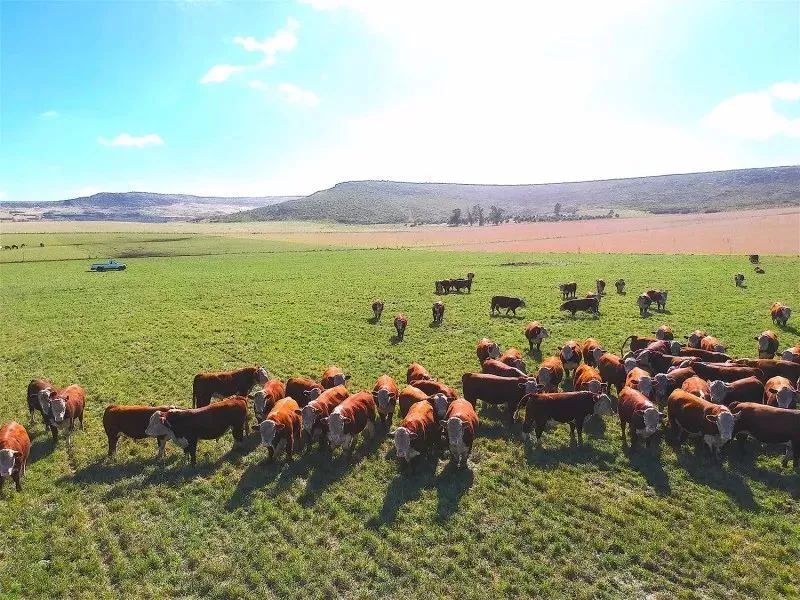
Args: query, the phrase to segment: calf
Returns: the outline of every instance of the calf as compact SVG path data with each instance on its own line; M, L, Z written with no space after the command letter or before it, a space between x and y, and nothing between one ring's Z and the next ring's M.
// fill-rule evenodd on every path
M760 359L773 359L778 350L779 344L777 335L772 330L766 330L754 338L758 343L758 355Z
M562 299L575 298L577 293L577 282L567 283L559 284L559 289L562 295Z
M770 312L773 323L785 328L787 322L790 317L792 312L791 308L786 306L781 303L776 302L771 306Z
M420 402L411 406L408 413L393 434L397 457L407 463L417 456L434 448L440 436L439 425L434 414L434 408L427 402Z
M727 347L720 343L716 337L712 336L704 336L700 341L700 349L705 351L719 353L723 353L727 352Z
M773 444L777 443L786 444L786 451L781 464L784 468L788 465L790 454L793 460L793 466L796 470L800 461L800 410L793 410L770 406L757 403L743 402L733 406L733 414L736 420L735 429L736 434L745 433L764 443Z
M795 363L783 360L763 359L737 359L733 364L737 366L749 367L760 370L762 374L762 381L766 382L766 380L779 375L785 377L791 381L796 381L800 376L800 364Z
M34 379L28 384L27 391L27 405L30 415L30 424L33 424L35 419L35 413L38 412L41 414L44 424L47 425L49 419L49 415L45 413L42 405L39 400L39 393L45 390L52 391L54 394L58 392L57 388L54 388L51 381L47 379Z
M138 440L148 437L147 428L153 413L166 411L176 407L164 406L157 407L142 405L108 405L103 414L103 425L108 441L108 456L111 457L115 454L120 436L125 436L131 439ZM158 451L155 458L162 459L165 453L165 447L168 437L164 435L157 438Z
M538 383L543 386L544 390L548 392L553 392L557 391L559 385L563 380L565 373L564 367L560 357L547 357L541 363L536 376Z
M373 301L371 307L374 315L373 319L376 323L380 320L384 307L384 301L377 299Z
M688 346L682 346L676 354L680 356L688 356L695 357L702 362L713 363L724 363L730 361L731 357L724 353L695 348Z
M507 408L509 426L513 423L514 415L524 395L536 391L541 391L541 387L533 377L508 378L485 374L465 373L462 377L462 387L465 399L474 405L478 399L487 404L500 405L505 404Z
M603 348L599 341L593 338L587 338L581 345L580 352L585 363L591 366L597 366L594 357L594 350L597 348Z
M499 316L501 308L506 310L505 314L508 315L512 312L516 317L516 310L519 308L525 308L526 304L523 298L503 296L493 296L491 300L491 314L497 313Z
M637 305L640 311L640 316L644 317L648 314L652 301L650 297L646 294L640 294L637 298Z
M75 422L79 420L82 430L85 405L85 391L80 385L71 385L55 393L51 393L47 390L40 391L40 400L44 412L50 414L50 426L53 442L57 442L60 429L66 429L66 439L67 447L71 446L71 435L75 428Z
M735 286L738 287L744 287L745 276L741 273L737 273L734 277Z
M646 371L638 367L635 367L627 371L625 381L624 387L638 391L648 399L652 398L655 385L653 377Z
M600 296L604 295L604 291L606 286L606 282L602 279L597 279L596 282L596 287L597 295Z
M472 404L463 398L458 398L449 405L445 417L441 422L441 426L446 433L451 455L457 467L466 465L477 431L479 421L478 416Z
M684 432L702 436L704 442L714 454L718 456L720 447L727 443L731 438L733 433L735 418L726 406L712 403L682 390L673 390L668 399L668 417L671 429L676 434L678 441L682 441Z
M409 384L413 381L425 380L429 380L433 379L429 372L420 363L412 362L407 369L406 380Z
M443 322L445 307L443 302L438 301L433 304L432 311L433 319L433 323L439 325Z
M145 433L149 436L158 438L164 435L184 449L185 454L188 454L192 465L196 465L196 455L198 439L217 439L230 429L234 439L234 446L243 439L247 415L247 398L238 396L233 396L200 408L186 409L172 409L165 411L157 411L152 414Z
M198 373L194 376L192 394L192 408L199 408L209 405L213 397L224 398L230 396L247 396L254 385L264 385L269 379L269 373L262 367L257 365L231 371L209 372Z
M645 351L658 352L662 354L677 356L680 351L681 347L680 343L676 341L664 340L660 340L656 339L648 343L643 350L638 351L634 351L634 355L641 355L641 353ZM633 343L632 348L633 350Z
M625 293L625 287L626 283L625 283L624 279L619 279L615 281L615 285L617 293L621 295Z
M529 341L530 353L533 353L534 345L536 346L536 350L539 351L543 340L550 336L550 332L537 321L533 321L526 326L525 333L525 338Z
M639 437L645 438L647 447L665 415L660 412L657 408L644 394L637 390L626 386L619 394L617 411L619 418L623 443L625 439L625 431L626 425L630 426L631 442L631 448L635 447Z
M319 395L325 389L318 382L308 377L301 376L288 378L285 388L285 397L290 397L300 404L305 404Z
M602 378L598 369L585 363L578 366L574 373L573 384L574 391L589 391L593 393L606 393L608 386L602 382Z
M560 311L569 311L574 318L578 311L588 312L594 314L595 316L599 315L599 302L597 298L581 298L579 299L573 299L565 301L560 307Z
M373 390L373 397L376 403L377 411L382 426L386 427L392 421L395 405L398 399L399 393L398 387L394 379L384 373L377 380Z
M537 445L541 445L541 436L547 424L550 420L569 424L571 438L574 438L576 429L578 436L578 444L583 445L582 431L585 421L593 415L601 416L613 413L611 398L606 394L598 394L587 391L575 391L558 393L531 393L526 395L524 399L525 407L525 417L522 429L524 441L529 440L531 429L535 429Z
M505 377L511 377L515 378L520 377L526 377L526 372L494 359L487 359L481 366L481 372L485 374L490 374Z
M31 445L29 436L25 428L14 420L0 427L0 491L2 491L6 479L10 478L14 481L17 492L22 492L21 478L25 473Z
M286 387L280 379L275 378L268 381L263 387L252 395L254 413L257 425L262 422L278 401L286 397ZM298 403L300 406L304 405L312 394L310 392L303 403Z
M769 378L764 387L764 404L775 406L786 409L797 409L797 390L793 388L790 381L784 377L780 376Z
M309 449L315 440L320 440L320 445L327 436L326 419L338 405L342 403L350 394L346 387L341 385L326 390L316 398L300 409L302 430L309 442Z
M681 387L682 390L705 400L712 401L709 383L704 379L697 376L693 376L686 379L683 383Z
M709 385L710 395L710 400L717 404L722 404L729 406L736 402L751 402L762 403L764 394L764 385L757 377L748 377L731 382L727 382L719 380L712 380Z
M753 376L763 380L764 375L762 371L754 368L724 364L715 364L700 362L693 362L691 366L695 373L707 381L718 380L731 383L737 380Z
M500 355L501 355L499 347L496 343L486 338L482 338L478 343L476 349L476 353L478 360L481 364L486 360L490 358L495 359L499 359Z
M569 377L570 371L574 370L582 360L581 348L575 341L570 340L563 346L558 348L560 351L560 357L566 376Z
M423 391L412 385L406 385L400 392L398 398L398 412L400 419L406 416L412 405L418 402L427 401L428 395Z
M684 337L687 341L688 346L695 348L700 348L700 341L709 335L703 330L695 330L690 334Z
M500 362L515 368L525 373L526 371L526 365L522 358L522 353L517 349L512 347L505 351L499 358Z
M679 389L685 380L695 375L694 370L690 367L671 369L666 373L657 373L654 377L655 400L661 406L665 405L667 398L675 389Z
M759 266L756 266L754 270L756 274L764 274L765 272L765 270Z
M375 400L370 392L360 392L350 396L335 408L327 420L328 426L328 436L330 444L332 450L343 446L348 452L352 449L355 438L359 433L364 432L365 437L372 438L375 428L376 411Z
M292 461L295 444L300 442L301 434L301 410L297 402L292 398L284 398L276 403L272 410L268 413L267 417L259 426L262 446L266 446L268 451L268 460L273 460L276 453L278 454L285 449L287 460Z
M394 326L396 330L396 335L398 340L402 341L407 327L408 321L407 317L401 313L397 315L394 319Z
M343 371L337 366L329 366L323 373L320 382L324 389L329 389L341 385L346 385L346 381L350 379L350 375L345 375Z
M613 385L618 395L624 386L626 375L625 367L623 362L619 357L600 348L594 350L594 358L601 376L603 382L607 384L609 388Z

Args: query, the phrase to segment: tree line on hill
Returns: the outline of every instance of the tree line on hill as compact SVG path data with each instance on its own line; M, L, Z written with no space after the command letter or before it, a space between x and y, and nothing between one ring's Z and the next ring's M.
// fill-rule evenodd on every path
M478 204L464 210L460 208L454 208L447 223L450 226L472 225L482 226L488 223L496 225L506 222L527 222L550 221L584 220L608 218L619 218L619 213L611 209L606 214L586 215L579 215L577 206L564 207L558 202L554 205L553 214L505 216L506 210L495 205L490 206L488 215L486 215L484 207Z

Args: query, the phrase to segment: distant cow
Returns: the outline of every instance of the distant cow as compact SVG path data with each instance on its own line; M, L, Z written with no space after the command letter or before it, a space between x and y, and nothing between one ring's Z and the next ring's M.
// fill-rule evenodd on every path
M262 422L278 401L286 397L286 387L280 379L274 378L268 381L263 387L255 392L252 397L254 413L257 425ZM301 407L307 402L311 394L309 393L304 403L298 403Z
M474 277L474 273L468 273L466 279L460 278L455 279L451 280L452 286L454 290L459 292L463 289L467 289L468 292L471 293L471 287Z
M619 295L620 293L620 295L625 293L625 288L626 284L624 279L618 279L615 283L616 290Z
M443 302L438 301L433 304L432 309L433 323L439 325L443 322L445 307Z
M412 381L427 380L433 379L432 377L425 367L418 363L412 361L407 370L406 381L409 385ZM499 356L499 349L498 354Z
M757 254L751 254L753 255L749 255L749 260L752 264L756 264L759 263L759 255Z
M378 414L382 426L386 427L388 422L390 425L393 415L395 406L399 396L399 392L398 387L394 379L384 373L377 380L373 390L373 396L375 400Z
M440 436L439 424L435 416L433 407L428 402L418 402L411 406L409 411L400 423L398 427L393 433L395 447L397 457L407 463L417 456L436 447Z
M332 450L343 446L348 452L352 449L356 436L363 432L365 437L370 438L374 435L376 414L375 401L371 393L363 391L352 395L336 407L328 418L328 434L330 445Z
M682 441L685 432L691 434L702 436L704 442L715 455L719 455L719 449L732 438L735 420L734 416L726 406L712 403L682 390L674 390L668 398L668 417L670 426L678 441Z
M452 459L456 462L456 467L465 465L471 452L473 442L476 436L479 419L472 404L463 398L458 398L449 405L445 418L440 424L446 434Z
M384 304L383 300L375 299L371 305L374 317L374 321L377 322L380 320L384 308Z
M544 392L554 392L558 390L558 386L563 380L565 373L564 366L560 357L547 357L541 363L536 376L537 381L543 388Z
M624 387L630 388L638 391L650 400L654 395L655 380L648 372L638 367L634 367L627 370ZM626 361L627 368L629 361Z
M338 366L329 366L323 373L320 382L324 389L328 389L340 385L346 385L346 382L350 379L350 375L346 375Z
M71 385L55 393L50 390L44 390L40 392L40 402L42 403L44 412L49 412L50 418L49 424L52 436L53 442L57 442L60 429L66 429L66 445L71 447L71 435L75 428L75 422L79 420L82 430L85 405L85 391L80 385Z
M524 300L516 297L500 296L493 296L491 300L491 313L494 314L495 312L499 315L501 309L506 309L505 314L513 313L516 317L516 310L519 308L524 308L526 305Z
M703 330L695 330L687 336L684 336L687 341L688 346L695 348L700 348L700 343L702 339L708 336L707 332Z
M193 408L199 408L209 405L213 397L225 398L231 396L247 396L254 385L263 386L269 379L269 373L262 367L257 365L231 371L207 372L198 373L193 379L192 404Z
M446 280L436 280L435 283L435 294L446 294L449 288L449 282Z
M475 405L478 399L487 404L500 405L504 403L507 407L507 412L509 427L513 422L514 415L524 394L542 390L533 377L508 378L485 374L465 373L462 377L462 387L465 399Z
M599 300L596 298L582 298L580 299L571 299L563 302L559 309L562 311L569 311L572 317L575 317L576 312L581 311L592 313L596 316L599 315Z
M570 298L575 298L577 294L577 282L572 282L568 283L559 284L559 289L562 295L562 300Z
M593 415L601 416L613 414L613 410L610 397L603 393L597 394L586 391L576 391L557 393L532 393L525 396L525 416L522 429L524 441L529 440L531 429L535 431L537 445L541 445L541 437L548 422L553 421L569 424L571 438L574 438L576 430L579 445L583 444L582 433L585 421Z
M737 273L734 277L735 286L738 287L744 287L745 276L741 273Z
M715 403L729 406L735 402L763 402L764 390L764 385L757 377L747 377L730 382L718 380L713 380L709 382L710 400Z
M738 359L733 362L733 366L745 367L749 367L756 370L760 373L759 378L764 382L773 377L778 376L782 376L787 378L791 381L796 381L800 376L800 364L791 361L770 359Z
M30 416L30 423L33 424L35 419L35 415L37 412L41 414L44 424L48 424L49 415L45 413L42 404L39 400L39 393L45 390L51 390L55 395L59 390L54 388L52 382L47 379L34 379L28 384L27 391L27 405Z
M640 311L640 316L646 316L652 303L651 298L646 294L640 294L637 298L637 305Z
M765 272L766 271L762 268L758 266L753 270L758 274L764 274Z
M487 358L499 359L501 353L498 345L494 342L487 338L482 338L478 343L476 349L476 353L479 363L482 364Z
M259 426L262 446L266 446L268 451L268 460L273 460L275 456L285 449L287 460L292 460L296 444L300 444L301 434L301 410L294 398L284 398L276 403L265 419Z
M327 389L316 398L300 409L302 431L308 440L308 449L318 439L321 445L327 441L327 423L326 419L338 405L342 403L350 394L346 387L342 385Z
M298 404L303 405L312 400L321 393L324 389L321 384L308 377L299 376L290 378L286 382L285 396L293 398Z
M763 443L773 444L778 443L786 444L786 451L781 464L785 469L792 455L794 469L797 469L800 462L800 410L792 410L760 404L744 402L734 406L732 411L736 421L735 428L735 434L746 433Z
M525 331L525 338L529 341L530 351L532 354L535 344L537 352L540 350L540 346L543 340L550 336L550 332L537 321L527 324Z
M606 286L606 282L602 279L597 279L596 281L596 285L597 295L600 296L604 295L604 291Z
M792 383L787 378L780 376L769 378L764 387L764 404L775 406L786 409L797 409L797 390L792 387Z
M766 330L754 338L758 343L758 354L760 359L773 359L778 350L779 344L777 335L772 330Z
M633 449L636 445L638 438L644 438L648 447L662 420L666 415L660 411L646 396L639 391L626 386L619 394L617 413L619 417L622 438L624 442L626 425L630 427L631 443Z
M408 324L408 320L406 316L402 314L398 314L394 319L394 326L396 330L397 339L402 341Z
M648 290L646 294L656 306L658 310L662 312L665 311L668 294L668 290Z
M157 407L142 405L108 405L103 414L103 425L108 441L108 457L115 455L120 435L136 440L148 438L147 428L153 413L166 411L176 407L164 406ZM157 437L157 444L158 450L156 458L163 458L168 435Z
M512 347L503 352L500 357L499 360L505 364L518 369L523 372L527 372L527 367L522 358L522 353L516 348Z
M0 491L2 491L6 479L10 478L14 481L17 492L22 492L21 478L25 473L31 445L30 439L25 427L13 420L0 427Z
M780 303L776 302L771 306L770 312L773 323L785 328L787 322L791 316L792 309Z

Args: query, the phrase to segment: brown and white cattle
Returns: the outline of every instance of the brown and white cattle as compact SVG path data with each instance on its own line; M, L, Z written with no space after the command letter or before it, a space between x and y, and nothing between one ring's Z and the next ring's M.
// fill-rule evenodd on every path
M491 314L495 313L500 314L501 309L505 309L505 313L507 316L512 313L516 316L516 310L519 308L526 308L526 303L524 299L517 297L503 296L497 295L499 296L493 296L491 300L490 309Z
M594 359L594 350L597 348L602 348L602 344L597 340L593 338L587 338L581 345L581 355L585 363L591 366L596 366L596 363Z
M375 400L370 392L362 391L350 396L335 408L328 418L328 439L332 450L342 446L348 451L352 449L356 436L363 432L365 437L370 438L374 435L376 414Z
M715 380L719 380L731 383L737 380L749 377L756 377L765 382L763 371L750 367L725 364L695 362L690 365L697 375L708 381Z
M395 406L397 402L399 394L398 387L394 379L384 373L377 380L372 392L376 403L377 411L382 426L386 427L392 420Z
M485 374L491 374L506 377L522 377L526 376L526 373L499 360L492 359L488 359L481 364L481 372Z
M704 379L697 376L693 376L686 379L681 386L682 390L705 400L712 401L709 383Z
M631 448L635 447L639 437L645 439L648 446L660 423L666 415L658 410L654 403L640 391L626 386L619 394L617 411L620 422L622 438L624 442L626 425L630 427L631 441Z
M292 460L295 447L301 440L301 408L293 398L285 398L278 401L267 415L266 419L259 424L259 428L261 439L261 445L267 447L268 455L268 460L272 460L275 456L285 449L287 460Z
M446 433L451 456L458 466L466 465L469 456L477 433L479 418L472 404L463 398L458 398L449 405L445 418L440 424Z
M787 467L791 454L794 469L797 469L800 462L800 410L791 410L757 403L743 402L734 406L732 411L736 420L735 434L746 433L762 443L773 444L786 444L786 450L782 463L783 468Z
M323 373L320 382L324 389L328 389L340 385L346 385L346 381L350 380L350 375L345 375L342 369L336 366L329 366Z
M655 382L654 378L650 374L650 373L639 367L635 366L629 369L630 363L628 360L625 361L626 369L625 387L638 391L650 400L654 395Z
M408 318L401 313L396 315L394 319L394 325L396 332L396 336L398 340L402 341L408 324Z
M317 397L325 388L318 382L311 378L303 376L289 378L286 383L285 397L291 397L299 404L303 405Z
M530 437L530 433L533 428L536 436L537 445L541 445L541 436L548 422L553 421L569 424L571 437L574 437L577 429L578 444L583 444L582 432L586 420L593 415L601 416L613 414L612 402L608 394L585 391L574 391L558 393L531 393L526 395L524 399L525 409L525 416L522 429L523 435L523 440L527 441Z
M409 385L412 381L429 380L433 379L432 377L425 367L418 363L412 361L407 370L406 377L406 381Z
M668 397L675 389L679 389L685 380L695 375L694 370L689 366L684 368L678 368L670 370L666 373L657 373L654 377L655 401L661 406L665 405Z
M693 365L698 360L694 357L683 357L670 355L655 351L645 350L637 358L638 364L646 368L654 374L661 373L666 373L670 368L677 367L684 367Z
M606 393L608 385L602 382L602 378L598 369L586 363L583 363L577 367L574 373L573 382L573 389L576 391L589 391L593 393Z
M665 311L668 294L668 290L654 290L650 289L645 293L656 306L658 311Z
M779 344L777 335L771 330L766 330L754 338L758 343L758 355L760 359L773 359L778 350Z
M652 301L648 295L643 293L638 296L636 302L640 312L640 316L644 317L648 314Z
M422 380L418 381L412 381L411 385L425 392L429 397L437 394L441 394L447 397L449 401L455 400L457 396L457 393L455 389L441 382L434 380Z
M660 325L653 333L658 340L663 340L672 341L674 338L674 334L672 328L666 325Z
M577 293L577 282L567 283L559 284L559 289L562 295L562 299L575 298Z
M437 325L441 325L443 321L445 307L443 301L437 301L433 303L432 309L433 323Z
M624 279L619 279L615 281L615 285L617 293L621 295L625 293L625 286L626 284Z
M606 286L606 282L602 279L597 279L596 282L596 291L598 296L602 296L605 292L604 291Z
M49 414L49 424L54 444L58 441L59 430L66 430L66 445L71 447L71 437L75 427L75 422L79 420L82 430L85 405L85 391L80 385L71 385L53 394L50 390L44 390L40 392L40 400L44 412Z
M787 378L780 376L769 378L764 387L764 404L775 406L786 409L797 409L797 389L792 387L792 383Z
M734 280L736 288L737 287L744 287L745 276L741 273L738 273L734 275Z
M721 353L727 353L727 347L721 343L716 337L710 335L703 337L700 341L700 349L710 352Z
M719 455L719 449L730 440L733 435L735 418L726 406L709 402L689 393L679 389L672 392L667 401L669 423L678 440L682 441L684 432L695 435L700 435L704 442L715 455Z
M385 305L382 300L377 299L373 301L371 306L373 313L373 321L377 323L380 319Z
M535 346L537 351L539 351L543 340L550 336L550 332L537 321L533 321L526 326L525 331L525 336L529 343L529 347L530 353L533 353L534 347Z
M707 332L703 330L696 330L684 337L687 341L688 346L695 348L700 348L700 343L702 339L708 336Z
M268 371L261 366L257 365L232 371L202 372L194 376L192 394L192 408L199 408L209 405L213 397L224 398L231 396L247 396L254 385L264 385L270 379Z
M479 363L482 364L487 358L499 359L501 353L498 344L487 338L482 338L477 344L476 353Z
M515 368L525 373L527 371L527 367L522 357L522 354L519 349L512 347L501 354L500 359L499 357L500 362Z
M326 390L316 398L300 409L302 432L308 440L310 447L313 442L319 440L321 445L327 438L326 419L338 405L342 403L350 394L346 387L341 385Z
M49 419L49 415L45 414L43 407L39 400L39 393L45 390L50 390L54 394L58 392L58 389L54 387L51 381L47 379L42 378L40 379L34 379L28 384L27 391L27 405L30 416L30 424L34 424L35 416L37 412L42 416L43 422L46 425Z
M428 400L429 395L415 386L407 385L399 392L398 403L398 414L400 418L405 417L412 405L418 402L423 402Z
M17 492L22 492L21 477L25 474L27 462L30 452L31 442L25 427L13 420L0 427L0 491L2 491L6 479L10 478L14 481Z
M108 441L108 456L111 457L115 454L120 436L124 436L135 440L139 440L148 437L147 428L154 413L166 411L176 407L164 406L157 407L144 405L108 405L104 411L102 422ZM157 438L157 445L158 449L156 458L163 458L168 437L164 435Z
M551 356L544 359L541 363L537 372L536 378L538 383L542 385L545 391L552 392L557 391L558 387L564 378L565 372L564 366L560 357L555 357Z
M759 403L763 402L764 390L764 385L757 377L748 377L731 382L727 382L719 380L713 380L709 382L710 400L715 403L729 406L736 402L754 402Z
M263 387L252 394L253 408L257 426L262 422L278 401L286 397L286 387L280 379L274 378L268 381ZM306 403L297 403L301 406Z
M733 366L739 366L748 367L759 370L762 375L762 381L765 382L769 379L776 376L781 376L785 377L791 381L796 381L800 376L800 364L789 361L770 359L738 359L733 362Z
M572 371L581 363L582 359L581 347L573 339L564 344L564 346L558 348L560 352L559 357L563 366L566 376L569 377L571 371Z
M436 447L440 436L439 424L434 413L433 407L427 402L419 402L411 406L407 415L403 418L398 427L393 433L395 447L397 457L407 463L417 456Z
M618 395L624 386L626 375L626 371L623 361L617 356L600 348L594 350L594 358L601 376L603 382L607 384L609 388L613 385Z
M785 328L787 322L791 316L792 313L792 309L776 301L771 307L770 312L773 323Z
M462 387L465 399L474 405L480 399L484 404L499 405L506 404L509 427L513 422L514 415L524 395L536 391L540 391L541 387L533 377L506 378L494 375L471 373L465 373L462 377Z
M781 359L785 361L800 364L800 344L798 344L793 347L788 348L781 353Z

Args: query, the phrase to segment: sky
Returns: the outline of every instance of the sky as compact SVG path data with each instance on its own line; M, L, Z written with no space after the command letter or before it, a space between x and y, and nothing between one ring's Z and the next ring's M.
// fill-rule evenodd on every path
M246 0L0 1L0 200L55 200L106 191L144 191L225 196L307 194L343 181L370 179L512 184L598 179L737 168L800 164L800 0L551 2L517 1Z

